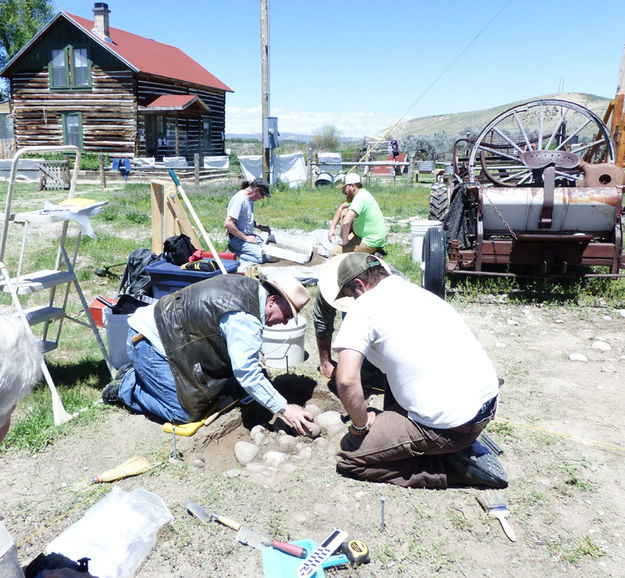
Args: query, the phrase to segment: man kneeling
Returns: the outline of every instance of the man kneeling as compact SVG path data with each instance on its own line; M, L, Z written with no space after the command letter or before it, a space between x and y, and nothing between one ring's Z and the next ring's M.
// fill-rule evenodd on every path
M480 457L471 452L472 444L495 414L499 387L495 368L475 337L456 311L443 300L395 275L390 275L376 257L363 253L352 253L334 258L342 259L337 268L337 298L354 298L332 348L338 352L337 386L340 399L351 420L350 432L341 440L337 469L345 475L376 482L385 482L407 487L445 488L449 485L484 485L504 488L507 484L505 474L494 456ZM365 357L386 375L389 385L382 413L369 411L365 402L360 371Z
M299 405L289 404L264 375L260 366L263 327L284 324L297 315L310 299L307 291L295 277L285 275L273 281L260 281L234 274L219 276L195 283L162 298L155 304L140 308L130 317L127 349L131 364L120 369L115 379L103 390L102 396L104 403L124 405L128 408L168 422L179 424L197 421L206 416L217 396L233 392L240 386L258 402L273 413L280 413L300 435L311 434L313 417Z

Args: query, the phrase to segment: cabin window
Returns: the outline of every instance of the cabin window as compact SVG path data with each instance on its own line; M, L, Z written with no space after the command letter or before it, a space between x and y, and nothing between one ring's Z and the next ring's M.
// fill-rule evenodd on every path
M68 112L63 114L63 130L64 144L77 146L81 151L83 150L82 133L82 116L80 112Z
M60 89L82 89L91 87L91 64L88 58L87 48L79 47L67 46L61 49L53 49L51 53L50 72L50 84L51 88Z
M204 152L210 152L211 148L211 126L210 119L204 118L202 120L202 148Z

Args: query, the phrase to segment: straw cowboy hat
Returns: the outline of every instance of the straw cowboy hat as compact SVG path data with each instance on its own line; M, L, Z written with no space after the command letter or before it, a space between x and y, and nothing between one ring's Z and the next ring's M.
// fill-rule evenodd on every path
M286 300L290 306L293 314L293 318L297 319L298 314L301 310L309 301L310 297L305 287L292 275L283 275L271 280L265 280L262 282L268 284L275 288Z
M390 275L391 270L388 264L381 259L367 253L343 253L329 259L322 268L319 276L318 287L323 297L331 306L340 311L347 312L354 300L354 297L341 296L337 298L345 282L342 282L339 286L339 269L343 261L347 258L358 261L363 260L370 256L378 260ZM361 267L348 281L363 272L365 269ZM344 275L346 267L342 267L342 272Z

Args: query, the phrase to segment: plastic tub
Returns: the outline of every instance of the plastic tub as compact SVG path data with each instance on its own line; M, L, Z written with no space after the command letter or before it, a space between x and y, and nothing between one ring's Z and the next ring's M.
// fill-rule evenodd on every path
M220 270L212 272L184 270L178 266L163 260L150 264L145 270L150 276L152 282L153 296L157 299L165 295L172 293L193 283L221 274ZM240 264L239 260L231 260L221 259L224 267L228 273L235 272Z
M426 231L431 227L442 226L442 222L435 220L419 220L411 222L412 248L412 261L419 264L422 260L423 241Z
M126 348L126 344L128 332L128 319L130 315L118 314L113 314L110 308L106 307L103 313L109 353L112 365L117 369L130 361L127 354Z
M266 365L273 368L287 369L304 361L305 353L305 343L306 319L299 315L297 321L292 319L285 325L277 325L270 327L265 327L263 334L262 352L264 356Z

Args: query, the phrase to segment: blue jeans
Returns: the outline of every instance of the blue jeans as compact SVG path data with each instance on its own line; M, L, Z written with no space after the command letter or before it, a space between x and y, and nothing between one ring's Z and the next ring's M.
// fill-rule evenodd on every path
M248 261L258 264L266 263L267 259L266 255L262 251L263 240L259 235L254 235L258 240L258 244L246 242L236 237L230 235L228 239L228 243L241 260Z
M130 328L127 340L127 352L133 366L124 376L119 391L118 396L128 408L157 419L177 424L187 423L191 420L189 413L181 406L177 396L175 382L168 361L145 338L133 345L131 339L138 333Z

